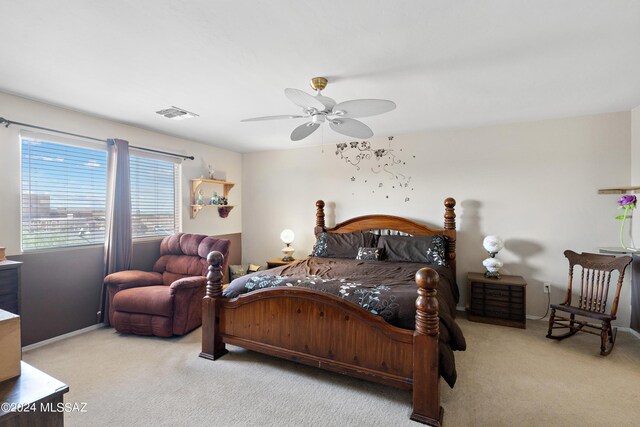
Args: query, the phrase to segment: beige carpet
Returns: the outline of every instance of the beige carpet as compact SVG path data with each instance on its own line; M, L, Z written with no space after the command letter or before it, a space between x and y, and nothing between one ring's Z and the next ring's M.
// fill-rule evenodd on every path
M200 329L182 338L164 339L120 335L107 328L94 331L27 352L23 355L26 361L69 385L71 390L65 397L65 402L87 402L86 413L69 413L64 415L67 426L235 426L382 426L419 425L409 421L411 393L349 378L231 347L231 353L214 363L198 357ZM442 404L445 409L444 426L640 426L640 341L627 333L620 333L612 354L604 359L598 355L598 337L582 334L559 343L544 338L546 322L530 321L526 330L473 323L461 319L460 324L467 338L468 350L457 354L458 383L452 391L442 382Z

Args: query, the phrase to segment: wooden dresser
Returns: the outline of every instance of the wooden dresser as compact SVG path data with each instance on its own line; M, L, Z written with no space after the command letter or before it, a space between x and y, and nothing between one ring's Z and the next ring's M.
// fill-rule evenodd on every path
M20 315L20 270L22 262L6 260L0 262L0 309L16 314Z
M483 273L468 273L467 277L469 286L470 296L468 311L468 319L472 321L522 328L526 328L526 281L520 276L503 275L500 279L486 278Z

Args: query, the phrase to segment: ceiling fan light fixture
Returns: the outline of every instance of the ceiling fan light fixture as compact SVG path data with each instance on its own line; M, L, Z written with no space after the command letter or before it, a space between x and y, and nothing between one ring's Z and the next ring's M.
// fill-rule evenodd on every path
M369 138L373 136L373 132L366 124L354 119L364 117L374 116L388 112L396 108L396 104L392 101L377 99L360 99L345 101L338 104L333 99L320 94L329 81L323 77L314 77L310 82L312 88L317 92L315 96L294 88L286 88L284 91L287 98L296 105L302 108L303 116L288 116L284 115L250 118L241 121L253 121L272 120L288 118L306 118L311 120L295 128L291 135L291 141L298 141L309 136L323 123L327 122L332 130L343 135L356 138Z

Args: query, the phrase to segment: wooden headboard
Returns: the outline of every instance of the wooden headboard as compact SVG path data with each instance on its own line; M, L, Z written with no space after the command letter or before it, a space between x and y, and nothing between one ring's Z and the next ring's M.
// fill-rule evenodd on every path
M382 230L392 230L418 236L442 235L446 236L446 246L447 260L454 274L456 273L456 237L455 208L456 200L450 197L444 200L445 209L444 218L444 229L435 229L402 217L387 215L368 215L352 218L337 224L332 228L326 228L325 224L324 201L320 200L316 201L316 225L314 231L316 236L323 232L334 233L339 234L359 231Z

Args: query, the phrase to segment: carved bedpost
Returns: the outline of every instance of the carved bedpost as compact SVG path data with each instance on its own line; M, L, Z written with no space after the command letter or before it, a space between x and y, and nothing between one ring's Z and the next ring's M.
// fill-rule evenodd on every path
M416 274L416 282L418 286L418 297L416 301L416 324L413 339L413 410L411 416L412 420L435 426L440 426L442 422L443 410L440 406L439 385L440 376L439 367L439 331L438 302L436 298L437 288L439 281L439 275L435 270L428 268L421 268Z
M219 308L222 296L222 276L221 268L225 257L219 251L211 251L206 258L209 264L207 277L206 292L203 302L202 319L203 319L202 338L202 351L199 357L215 360L219 358L228 352L221 337L220 330Z
M316 203L317 210L316 211L316 225L314 231L316 236L326 230L325 225L325 219L324 208L325 204L323 200L318 200Z
M445 199L444 203L445 207L444 222L444 229L451 232L448 235L446 252L448 261L455 278L456 270L456 223L455 219L456 217L455 210L456 202L454 198L449 197Z

